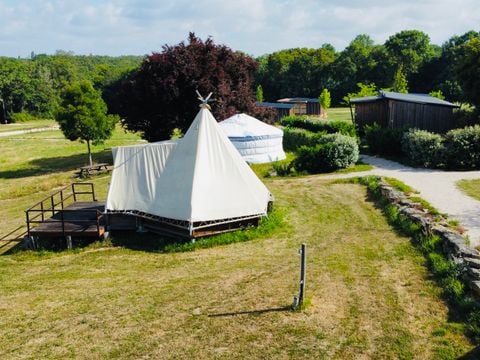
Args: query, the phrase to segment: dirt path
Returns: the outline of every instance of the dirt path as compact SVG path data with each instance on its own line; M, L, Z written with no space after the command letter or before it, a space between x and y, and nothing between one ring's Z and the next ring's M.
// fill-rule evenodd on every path
M351 177L371 174L396 178L407 184L420 192L420 196L429 202L442 213L448 214L451 218L459 220L462 226L466 228L472 246L476 246L480 245L480 201L474 199L466 195L457 188L456 182L462 179L473 179L480 178L480 171L445 171L428 169L414 168L403 165L396 162L376 157L365 155L361 156L363 162L373 165L376 168L367 172L330 176L333 178Z
M41 132L45 131L58 130L59 126L58 125L54 125L54 126L39 128L28 129L0 132L0 137L2 137L18 135L30 133Z

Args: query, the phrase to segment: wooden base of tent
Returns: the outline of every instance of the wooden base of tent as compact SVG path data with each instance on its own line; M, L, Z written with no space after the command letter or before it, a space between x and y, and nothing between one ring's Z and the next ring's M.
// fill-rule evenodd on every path
M136 230L144 231L149 231L163 235L191 239L214 235L248 228L258 226L262 215L256 215L247 217L237 218L208 222L199 222L191 224L185 221L180 221L152 216L144 213L122 212L108 212L107 215L109 231Z

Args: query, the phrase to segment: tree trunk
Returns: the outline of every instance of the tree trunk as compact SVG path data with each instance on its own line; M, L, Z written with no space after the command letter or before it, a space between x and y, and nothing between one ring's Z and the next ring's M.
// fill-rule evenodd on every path
M90 145L90 141L88 140L87 139L88 155L89 161L89 165L92 166L93 164L92 158Z

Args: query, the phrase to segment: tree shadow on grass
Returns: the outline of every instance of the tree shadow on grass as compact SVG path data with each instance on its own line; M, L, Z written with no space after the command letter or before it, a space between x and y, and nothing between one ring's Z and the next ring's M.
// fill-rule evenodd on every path
M286 306L273 308L259 309L253 310L237 311L233 312L219 313L208 314L208 317L225 317L241 315L261 315L267 313L276 312L293 311L291 305Z
M457 360L473 360L480 359L480 346L477 346L467 353L457 358Z
M0 171L0 178L7 179L14 179L26 177L44 175L59 172L71 171L79 168L87 164L88 160L88 154L75 154L77 155L64 156L48 158L36 159L33 160L28 163L29 167L16 170L8 170ZM95 162L101 162L112 163L112 159L111 150L106 150L92 154Z

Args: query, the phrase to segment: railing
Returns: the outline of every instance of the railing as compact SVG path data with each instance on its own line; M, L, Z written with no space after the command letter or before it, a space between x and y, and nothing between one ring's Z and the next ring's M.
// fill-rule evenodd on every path
M60 212L60 220L62 224L62 231L65 235L65 221L64 212L72 212L76 210L64 210L65 207L78 200L79 196L86 195L91 195L92 201L96 201L93 183L73 183L70 185L65 187L51 195L40 201L25 211L26 215L27 231L29 237L31 234L31 224L34 224L59 221L57 220L46 220L46 214L48 219ZM99 220L101 217L102 213L95 209L89 210L82 210L82 212L96 212L97 228L99 231ZM75 222L83 222L88 220L75 220ZM89 188L86 190L82 190L85 188Z
M25 235L27 235L27 230L26 232L25 227L24 225L17 228L9 233L5 235L0 238L0 254L2 254L12 248L12 243L14 244L18 244L20 240L22 240Z

